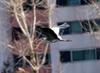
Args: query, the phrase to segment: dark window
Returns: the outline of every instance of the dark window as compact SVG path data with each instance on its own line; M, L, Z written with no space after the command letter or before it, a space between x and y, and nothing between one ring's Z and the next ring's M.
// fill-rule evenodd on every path
M79 21L65 22L58 22L57 26L58 25L59 26L63 24L64 23L66 23L70 26L68 27L62 28L60 29L60 33L59 34L61 35L74 34L82 33L89 32L93 31L94 32L98 31L100 28L100 19L94 19L96 20L91 20Z
M51 60L50 53L47 53L46 56L46 60L44 64L44 65L48 65L51 64Z
M81 3L83 5L89 4L93 4L94 2L98 2L100 0L81 0L80 4Z
M68 23L66 24L70 26L69 27L61 28L60 31L60 35L63 35L76 33L81 33L81 29L80 22L78 21L74 21L72 22L59 22L58 25L59 26L63 24L64 23Z
M15 40L19 40L23 38L24 39L26 39L26 37L23 33L20 27L13 27L12 30L12 41ZM28 26L28 31L30 34L30 28Z
M70 51L60 51L60 61L63 63L70 62L71 60L71 56Z
M78 21L72 21L74 22L69 22L71 30L71 33L74 34L81 33L81 29L80 22Z
M83 5L92 3L91 2L91 0L81 0L81 4Z
M19 55L13 55L14 62L14 66L15 68L24 66L26 66L24 67L29 66L29 62L28 64L23 58L18 56ZM46 59L44 65L48 65L51 64L51 58L49 53L46 54ZM38 54L39 59L41 59L41 62L43 58L43 54ZM27 59L30 60L31 60L30 56L26 56Z
M84 52L82 51L73 51L72 54L73 52L72 57L73 55L73 61L85 60L84 59Z
M46 9L47 3L46 5L46 0L38 0L38 3L36 7L38 9L42 9L42 10Z
M12 29L12 40L19 40L21 36L22 32L20 28L15 28L14 26Z
M56 0L57 7L58 6L66 6L67 4L67 0Z
M89 21L81 21L82 32L89 32L94 31L94 32L99 30L100 20L93 20Z
M29 11L33 9L32 2L32 0L25 0L27 1L23 4L23 8L25 12L26 10ZM46 1L44 0L37 0L39 1L36 0L35 4L36 3L37 4L36 8L39 9L47 9L45 7L46 5Z
M95 29L96 31L100 30L100 19L96 19L93 21L95 25Z
M97 59L100 59L100 48L97 48L96 51Z
M90 21L83 21L81 22L82 32L89 32L90 31L89 22Z
M86 61L95 60L99 60L100 58L100 48L98 48L94 49L82 50L72 51L72 54L71 51L60 51L60 61L63 63L71 62L82 61Z
M14 62L14 66L15 68L20 67L24 66L23 65L23 63L21 62L23 62L21 57L20 57L17 55L13 55Z
M80 4L80 0L56 0L57 7L58 6L75 6Z
M82 5L91 4L95 2L98 2L100 0L56 0L57 7L58 6L70 6L68 5L73 6L80 5L81 4Z
M95 59L95 50L94 49L92 50L87 50L75 51L72 52L73 61L78 61L91 60Z
M23 7L24 11L28 10L32 10L33 6L32 8L32 1L30 0L26 0L26 1L23 5Z

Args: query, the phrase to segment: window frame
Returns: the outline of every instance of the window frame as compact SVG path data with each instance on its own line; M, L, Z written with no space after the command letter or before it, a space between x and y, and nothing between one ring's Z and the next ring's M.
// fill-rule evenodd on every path
M91 4L93 3L88 1L88 3L84 2L84 0L83 1L82 3L82 0L80 0L78 4L68 4L68 1L64 2L65 3L67 3L63 5L63 3L59 2L61 1L59 0L60 1L58 2L57 1L57 0L56 1L56 5L57 7L61 7L70 6L75 6L84 5ZM99 2L99 0L95 1L98 2ZM62 3L61 4L62 5L59 4L57 3Z
M59 51L60 57L60 62L63 63L70 63L79 62L92 61L100 60L100 55L99 58L98 60L97 55L98 57L97 53L97 49L99 49L99 53L100 54L100 52L100 48L93 48L89 49L85 49L81 50L82 49L78 50L61 50ZM73 52L82 52L83 51L84 56L83 54L84 59L83 57L81 60L76 60L75 61ZM61 56L61 52L67 53L65 52L70 52L69 58L70 56L70 61L66 61L66 58L64 57L62 58L65 58L65 61L63 61L62 62L61 57L66 55L67 54L65 54ZM86 56L86 58L84 57ZM92 54L92 55L91 56L91 54ZM68 56L69 55L67 55L67 56Z
M80 34L89 32L93 31L91 32L98 32L100 28L100 19L95 19L93 20L85 20L81 21L83 20L79 21L70 21L66 22L68 21L57 22L57 26L58 26L64 23L67 23L71 26L65 29L60 29L60 33L58 34L63 35L76 34ZM77 22L78 24L79 22L80 28L79 27L80 31L79 30L73 31L72 28L73 30L72 26L75 24L76 25L75 23ZM85 24L89 24L86 26L85 25ZM62 30L64 33L61 33ZM86 28L87 30L84 29ZM82 23L83 23L83 24L82 25ZM89 26L90 25L92 26Z

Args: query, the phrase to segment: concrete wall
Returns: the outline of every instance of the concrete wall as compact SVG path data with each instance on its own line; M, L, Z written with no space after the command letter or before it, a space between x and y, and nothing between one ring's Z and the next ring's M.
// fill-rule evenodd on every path
M81 20L93 19L96 18L100 18L100 3L96 3L97 5L92 4L90 5L85 5L71 6L67 6L55 8L54 11L53 17L55 20L55 22L70 21L74 21Z
M74 34L70 35L62 36L63 39L68 39L73 41L71 42L62 42L64 41L53 43L52 42L51 47L56 48L58 49L56 50L65 50L63 49L71 50L72 49L73 51L73 48L88 48L100 47L100 39L97 37L100 37L100 34L94 33L95 34L85 33L84 34L82 33L80 34ZM100 33L99 31L98 33ZM75 50L76 50L77 49L75 49Z
M73 62L69 63L61 63L60 61L60 57L59 59L60 54L59 52L63 50L71 50L69 51L74 50L81 50L85 49L89 48L87 49L92 49L98 47L100 47L100 38L98 41L98 38L96 36L100 37L100 34L95 33L94 36L92 33L92 35L88 33L84 33L86 34L76 34L63 36L64 39L69 39L73 41L71 42L63 42L51 43L51 55L52 69L52 73L68 73L66 72L71 73L100 73L100 68L99 70L100 66L100 60L88 61Z
M11 60L10 56L11 58L10 54L11 55L7 47L7 45L9 41L10 37L10 33L9 20L8 21L9 16L7 14L5 9L4 8L3 10L4 6L1 2L0 5L0 73L1 73L1 70L3 66L3 63L6 62L6 61L9 55L9 60Z
M52 58L51 56L52 60L52 73L100 73L100 68L99 70L100 66L100 60L98 61L84 61L82 62L83 61L79 62L63 63L60 63L59 56L59 50L55 50L58 48L51 48L54 49L51 53L53 54L51 54Z
M89 48L87 49L92 49L98 47L100 47L100 31L98 32L97 32L94 34L87 33L81 34L74 34L63 36L61 36L65 39L69 39L73 41L71 42L63 42L51 43L51 55L52 69L52 73L100 73L100 60L96 61L89 61L79 62L67 63L63 63L63 64L60 62L59 53L61 50L78 50L85 49ZM100 11L100 3L97 3L98 8L96 8L96 6L94 4L90 5L76 6L72 7L74 6L69 6L54 8L53 14L52 16L52 20L55 25L59 22L68 21L76 21L85 20L92 19L96 19L100 18L99 9ZM56 3L56 0L52 1L54 0L48 1L51 3Z

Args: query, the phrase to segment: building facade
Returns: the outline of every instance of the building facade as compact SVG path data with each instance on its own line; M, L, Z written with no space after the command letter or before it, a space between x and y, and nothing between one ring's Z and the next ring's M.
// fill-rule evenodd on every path
M62 42L51 43L51 59L52 69L52 73L100 73L99 66L100 68L100 60L99 56L100 52L100 33L100 17L99 12L100 8L99 3L100 5L99 0L80 0L50 0L51 5L52 4L55 4L55 6L52 17L53 20L52 20L57 27L58 24L58 26L64 23L66 23L70 25L70 27L68 28L62 29L61 28L60 33L64 39L69 39L73 41L71 42Z

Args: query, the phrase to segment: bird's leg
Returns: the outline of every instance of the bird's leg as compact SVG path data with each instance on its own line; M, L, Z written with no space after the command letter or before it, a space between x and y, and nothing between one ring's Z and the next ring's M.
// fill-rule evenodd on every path
M69 40L63 39L59 41L69 42L72 42L72 40Z

